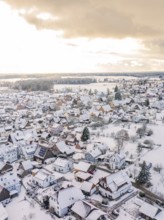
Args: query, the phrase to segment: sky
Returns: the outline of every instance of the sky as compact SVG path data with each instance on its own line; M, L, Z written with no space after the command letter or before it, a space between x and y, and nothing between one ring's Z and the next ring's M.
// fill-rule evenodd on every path
M105 72L150 71L164 71L164 28L163 24L164 18L164 0L0 0L0 73L62 73Z

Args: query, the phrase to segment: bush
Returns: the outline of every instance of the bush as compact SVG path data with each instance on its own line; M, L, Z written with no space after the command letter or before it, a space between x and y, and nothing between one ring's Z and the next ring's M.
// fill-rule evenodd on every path
M150 128L147 132L147 136L150 136L154 133L153 132Z
M145 140L143 143L147 145L151 148L153 147L154 143L152 140Z
M107 198L103 198L102 203L102 204L107 205L108 203L108 199Z

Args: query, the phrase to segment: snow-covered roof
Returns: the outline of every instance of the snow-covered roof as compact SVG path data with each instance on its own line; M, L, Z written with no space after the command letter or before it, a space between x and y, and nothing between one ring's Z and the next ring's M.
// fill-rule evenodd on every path
M98 219L103 215L104 217L105 213L99 209L93 209L89 215L87 216L86 220L94 220L92 219L96 220Z
M96 185L99 181L100 179L105 177L109 176L109 173L106 172L102 170L96 170L96 171L93 175L93 177L88 181L94 183Z
M86 192L90 192L93 186L93 183L85 181L84 181L81 186L81 190Z
M65 167L69 162L67 159L59 158L57 158L53 164L55 166Z
M88 170L90 167L92 165L86 162L81 161L77 164L74 164L74 169L83 171L84 172L88 172Z
M42 170L41 170L33 177L43 181L47 178L48 174Z
M91 205L90 207L86 202L81 201L77 201L73 206L71 209L74 213L77 213L80 217L85 218L89 213L91 209Z
M61 141L56 144L56 145L58 149L59 149L61 153L71 154L74 153L75 149L74 147L67 145L66 145L64 141Z
M95 158L101 155L102 154L100 150L96 148L91 150L88 152L93 158Z
M19 183L20 183L20 179L18 177L16 173L12 172L9 172L1 176L0 181L0 185L4 187L4 188L8 188Z
M114 174L112 174L107 177L106 176L106 180L108 188L111 188L109 189L113 192L117 191L120 187L126 184L131 184L130 180L128 176L125 172L121 171L119 172L118 172Z
M145 215L153 219L155 219L155 215L156 217L157 213L159 210L158 208L148 203L144 202L140 209L139 208L139 212L140 212Z
M77 201L80 200L84 199L84 196L80 189L79 189L75 187L68 187L70 188L63 189L59 191L58 192L58 203L60 208L63 209L72 205Z
M91 177L92 175L88 173L85 173L80 171L76 173L76 177L80 178L84 180L85 180Z
M29 170L33 168L33 166L30 160L26 160L28 161L24 161L23 160L22 165L24 169L25 170Z

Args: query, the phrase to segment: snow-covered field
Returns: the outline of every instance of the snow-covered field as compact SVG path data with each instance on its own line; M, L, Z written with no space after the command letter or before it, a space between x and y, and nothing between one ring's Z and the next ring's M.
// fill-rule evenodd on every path
M110 90L114 89L114 88L116 84L117 83L93 83L85 85L80 85L74 84L76 85L72 84L74 85L64 84L56 84L54 85L54 89L60 90L64 89L68 89L72 88L70 89L74 90L86 89L90 90L90 89L94 91L95 90L99 91L100 92L106 92L108 88L109 89L112 89Z

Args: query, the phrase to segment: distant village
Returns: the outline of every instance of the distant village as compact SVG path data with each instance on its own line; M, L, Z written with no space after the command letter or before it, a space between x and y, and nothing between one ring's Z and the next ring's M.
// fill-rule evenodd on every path
M56 89L54 85L54 91L25 91L9 89L1 91L0 96L0 220L29 220L44 215L46 220L56 219L77 220L128 220L135 219L164 220L164 140L162 133L164 136L164 83L162 79L136 78L137 79L122 79L111 88L107 81L102 92L97 86L94 90L86 84L86 88L64 88Z

